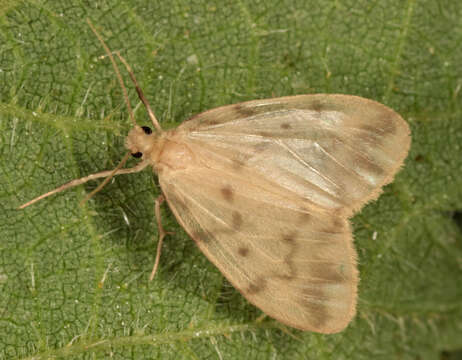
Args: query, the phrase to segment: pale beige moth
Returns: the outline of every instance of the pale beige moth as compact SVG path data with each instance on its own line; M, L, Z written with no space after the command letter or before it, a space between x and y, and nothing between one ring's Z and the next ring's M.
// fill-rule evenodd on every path
M216 108L199 114L172 130L163 131L136 82L131 70L122 57L116 53L126 66L153 123L155 130L137 125L130 110L134 125L125 142L130 154L142 159L134 168L122 168L128 154L116 169L93 174L70 182L25 204L21 208L52 194L96 178L107 177L98 189L112 176L137 172L151 165L157 174L162 194L156 202L156 212L159 234L159 245L151 279L157 268L162 240L165 234L160 221L159 206L165 198L175 217L199 248L245 298L268 315L291 327L323 333L334 333L343 330L355 316L358 280L356 257L349 218L367 202L378 197L384 185L391 182L407 155L410 144L410 131L406 122L393 110L377 102L356 96L323 94L294 96L250 101ZM111 59L121 82L121 78L110 52L97 34Z

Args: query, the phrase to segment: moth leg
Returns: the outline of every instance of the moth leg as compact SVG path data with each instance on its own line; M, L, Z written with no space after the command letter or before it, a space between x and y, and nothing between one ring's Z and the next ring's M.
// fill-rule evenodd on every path
M160 206L165 200L164 195L160 195L156 198L155 203L155 215L157 223L159 238L158 244L157 247L155 263L154 264L149 280L152 281L157 271L157 270L159 263L161 252L162 245L164 237L168 234L173 234L170 232L165 232L161 222Z

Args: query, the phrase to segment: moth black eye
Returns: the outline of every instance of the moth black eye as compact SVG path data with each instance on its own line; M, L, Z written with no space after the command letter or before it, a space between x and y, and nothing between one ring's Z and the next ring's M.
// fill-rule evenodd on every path
M130 154L135 158L139 158L142 157L142 153L141 152L138 152Z
M152 133L152 132L151 128L150 128L146 126L142 126L142 128L145 133L146 134L148 135Z

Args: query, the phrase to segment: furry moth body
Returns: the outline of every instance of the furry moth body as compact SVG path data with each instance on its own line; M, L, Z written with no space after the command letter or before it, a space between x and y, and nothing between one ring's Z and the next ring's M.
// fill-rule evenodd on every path
M410 144L409 126L396 112L377 102L354 96L318 94L258 100L220 107L197 115L172 130L164 131L154 123L157 131L135 125L127 136L126 146L131 154L143 159L135 168L108 171L78 180L79 184L95 178L139 171L150 164L157 174L163 195L175 217L204 254L248 300L268 315L291 327L324 333L334 333L343 330L355 315L358 277L352 233L348 219L367 202L378 197L383 186L391 181L407 155ZM74 185L69 183L28 203L24 207L46 196Z

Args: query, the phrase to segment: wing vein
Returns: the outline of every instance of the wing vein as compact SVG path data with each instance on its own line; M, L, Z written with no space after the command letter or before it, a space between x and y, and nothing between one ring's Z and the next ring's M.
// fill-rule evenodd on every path
M215 241L216 245L216 251L220 251L222 261L225 261L245 278L250 282L250 278L242 269L242 268L235 259L235 256L224 248L218 241ZM216 219L221 223L227 226L229 225L226 222L222 221L216 216L209 211L203 206L202 206L190 196L186 193L180 191L176 186L174 191L176 191L184 197L188 199L201 209L205 211L206 214L211 214L212 218ZM197 212L191 211L189 215L197 222L201 229L207 229L200 221ZM234 261L230 261L231 257Z
M262 177L272 185L276 188L281 189L285 192L288 192L296 197L300 197L300 194L288 188L283 186L274 179L264 176L264 174L258 172L257 174ZM200 146L201 150L221 159L225 160L225 162L229 162L229 159L223 155L210 149L205 146ZM307 181L312 187L317 189L317 191L329 197L335 197L335 196L313 182ZM280 194L261 187L252 183L248 181L246 177L241 177L240 180L250 185L258 188L268 192L274 195L281 196ZM219 171L225 174L230 177L234 177L236 173L231 170L217 169L212 167L208 165L204 165L209 169ZM303 199L311 204L317 206L311 200L304 197L302 197ZM294 176L301 177L289 171L290 174ZM297 208L293 207L286 207L290 209L298 210ZM312 170L319 174L319 172L314 169ZM286 197L285 202L289 202ZM250 168L244 165L242 167ZM268 204L273 205L272 203L267 202ZM334 182L334 186L339 187L335 184ZM291 205L294 202L290 201Z
M319 176L330 183L337 188L339 188L338 184L337 184L332 180L324 175L305 161L303 159L298 153L298 152L289 147L287 144L282 141L283 140L277 139L279 140L275 140L275 142L286 150L300 163L311 170Z

